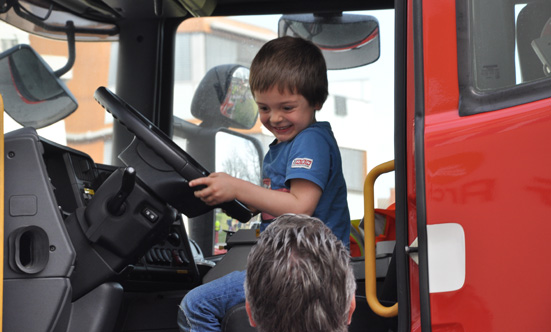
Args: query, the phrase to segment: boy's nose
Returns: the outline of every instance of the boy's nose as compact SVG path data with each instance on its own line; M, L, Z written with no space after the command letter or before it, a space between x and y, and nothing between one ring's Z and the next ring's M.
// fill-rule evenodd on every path
M270 114L270 122L273 123L277 123L281 122L283 118L281 113L276 111Z

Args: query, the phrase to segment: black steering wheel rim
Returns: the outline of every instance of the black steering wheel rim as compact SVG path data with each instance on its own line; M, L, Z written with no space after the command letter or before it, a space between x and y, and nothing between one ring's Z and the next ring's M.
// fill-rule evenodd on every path
M171 140L168 136L152 123L144 116L118 96L105 87L99 87L94 94L96 101L118 121L130 131L139 140L146 145L168 164L173 170L184 178L188 182L196 178L204 176L208 176L211 173L207 170L192 157ZM219 207L225 210L226 214L242 222L246 222L252 217L252 213L243 204L236 200L211 207L212 208ZM206 204L200 200L196 198L191 204Z

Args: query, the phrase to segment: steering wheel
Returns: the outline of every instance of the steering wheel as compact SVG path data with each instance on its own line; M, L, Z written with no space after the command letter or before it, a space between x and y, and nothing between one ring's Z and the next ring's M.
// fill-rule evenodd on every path
M183 150L176 144L163 132L159 129L145 117L130 105L105 87L99 87L94 94L96 101L109 112L113 115L113 117L128 129L137 139L148 147L185 180L186 188L190 194L185 197L181 197L175 198L181 202L185 202L186 205L193 206L195 211L207 212L216 207L220 207L230 216L242 222L246 222L253 216L248 208L240 202L236 200L224 203L218 206L208 206L202 201L193 195L193 190L197 190L200 188L190 188L187 183L196 178L207 176L211 173L203 167L192 157ZM178 209L178 204L174 204ZM179 211L185 214L185 211Z

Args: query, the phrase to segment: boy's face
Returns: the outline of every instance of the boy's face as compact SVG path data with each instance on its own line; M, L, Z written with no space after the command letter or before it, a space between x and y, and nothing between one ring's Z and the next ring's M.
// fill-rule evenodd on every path
M316 121L315 116L316 107L310 106L307 100L301 94L293 94L286 90L281 94L277 86L265 92L254 91L255 99L259 109L261 123L276 137L278 143L292 140L296 135Z

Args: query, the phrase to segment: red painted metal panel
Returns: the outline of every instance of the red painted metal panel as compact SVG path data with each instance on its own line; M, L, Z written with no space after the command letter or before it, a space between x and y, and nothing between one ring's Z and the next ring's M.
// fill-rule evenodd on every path
M464 286L457 291L431 294L431 315L433 331L546 331L551 324L548 310L551 306L551 260L547 259L548 244L551 231L551 158L547 146L551 139L551 99L472 116L458 117L457 51L456 47L455 1L429 0L423 2L425 109L425 159L426 211L428 224L459 223L464 228L466 240L466 278Z

